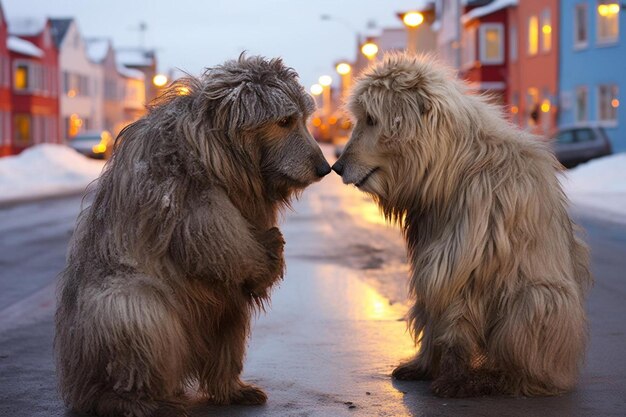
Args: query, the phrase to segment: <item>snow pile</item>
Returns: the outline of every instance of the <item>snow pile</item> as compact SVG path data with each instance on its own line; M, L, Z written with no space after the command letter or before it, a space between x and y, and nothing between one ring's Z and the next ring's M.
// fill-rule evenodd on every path
M573 203L583 208L588 212L597 211L602 215L606 215L617 220L626 221L626 153L619 153L614 155L590 161L567 172L562 180L564 190Z
M27 149L17 156L13 156L0 158L0 203L55 195L83 191L89 183L99 176L104 165L103 161L90 160L67 146L50 144L42 144Z

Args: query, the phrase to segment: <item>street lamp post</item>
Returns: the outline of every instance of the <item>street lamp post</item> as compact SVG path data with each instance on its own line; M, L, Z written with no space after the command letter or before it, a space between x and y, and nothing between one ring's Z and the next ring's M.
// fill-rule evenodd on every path
M345 62L341 62L336 65L336 72L340 75L341 79L341 96L343 100L346 96L351 86L352 78L352 67L349 63Z
M328 119L331 113L331 89L330 87L332 83L332 77L326 75L320 76L318 82L323 88L322 96L323 98L323 113L325 118Z
M361 51L366 58L371 61L375 59L377 54L379 50L378 45L372 41L368 41L361 46Z
M398 14L406 28L407 32L407 51L411 54L416 54L418 49L418 29L420 25L424 22L424 15L417 11L408 11L410 12L402 13Z

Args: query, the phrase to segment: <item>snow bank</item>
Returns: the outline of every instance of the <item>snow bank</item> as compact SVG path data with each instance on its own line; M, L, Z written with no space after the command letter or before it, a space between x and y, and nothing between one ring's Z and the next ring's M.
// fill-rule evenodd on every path
M589 213L595 212L599 215L621 221L626 223L626 152L590 161L567 172L562 179L564 190L574 204L582 208Z
M27 149L17 156L13 156L0 158L0 203L17 200L35 198L74 192L80 192L85 189L88 184L99 176L105 162L88 159L67 146L50 144L42 144Z

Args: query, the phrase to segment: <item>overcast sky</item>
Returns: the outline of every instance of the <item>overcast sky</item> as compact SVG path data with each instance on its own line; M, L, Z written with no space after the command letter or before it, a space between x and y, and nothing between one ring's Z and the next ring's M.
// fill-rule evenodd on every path
M375 20L378 27L402 26L394 12L411 8L422 0L308 0L169 0L0 0L8 17L30 15L60 17L72 16L77 18L82 32L86 37L103 36L111 38L116 46L138 46L140 37L137 28L141 20L149 25L145 36L147 46L157 48L160 70L165 71L175 66L196 75L204 68L236 56L244 49L254 54L283 57L288 65L293 67L300 73L302 82L308 87L323 73L334 73L333 62L343 58L352 59L356 52L356 31L367 32L367 20ZM320 20L321 14L328 14L343 22Z

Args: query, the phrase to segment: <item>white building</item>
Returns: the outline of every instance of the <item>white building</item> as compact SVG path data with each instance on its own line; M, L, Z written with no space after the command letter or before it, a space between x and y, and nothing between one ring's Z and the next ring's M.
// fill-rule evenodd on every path
M84 40L74 19L69 18L65 19L51 19L54 40L59 52L60 86L61 86L60 105L61 132L64 138L68 139L83 131L101 130L103 126L103 93L102 89L103 81L103 70L101 66L94 63L88 57Z

